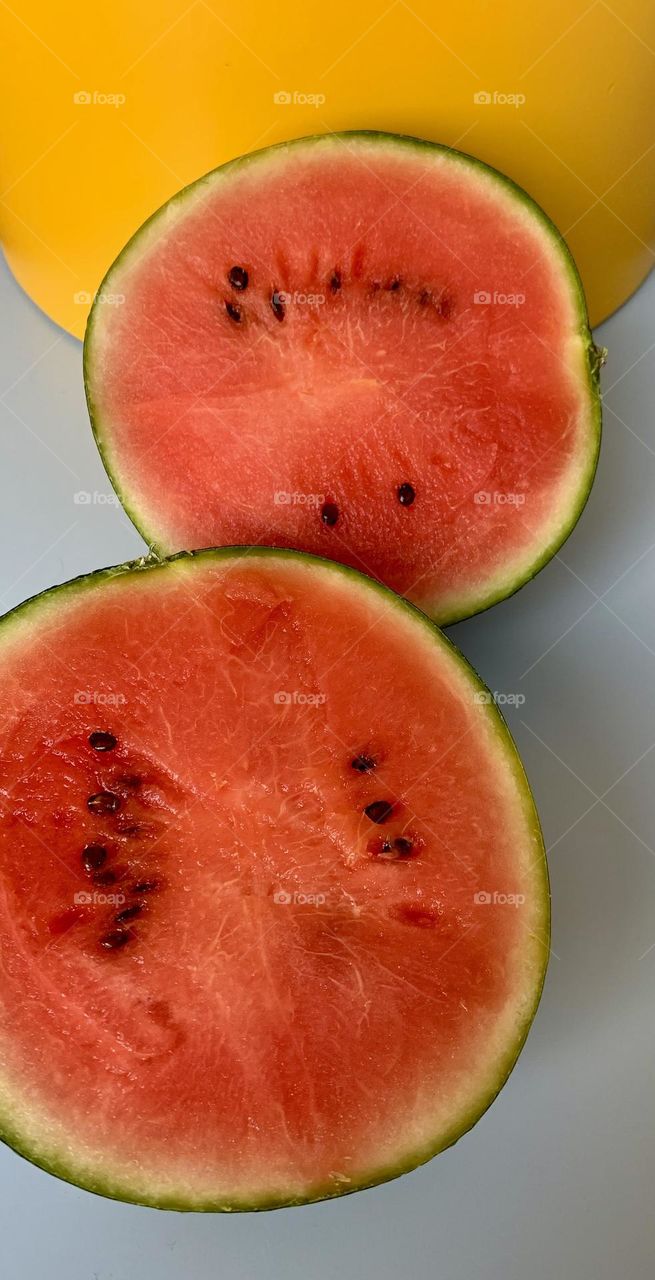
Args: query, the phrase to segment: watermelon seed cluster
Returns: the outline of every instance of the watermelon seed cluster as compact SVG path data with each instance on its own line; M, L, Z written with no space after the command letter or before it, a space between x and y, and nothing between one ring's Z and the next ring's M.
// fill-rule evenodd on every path
M413 485L408 482L403 482L396 488L396 497L401 506L408 508L412 506L416 497L416 493ZM337 505L333 501L323 503L320 513L322 522L328 527L334 527L338 521L340 513Z
M84 872L92 878L94 884L105 886L117 883L127 868L106 868L110 850L104 845L92 842L82 849L81 860ZM137 900L120 909L114 917L114 927L100 937L100 946L105 950L114 951L122 949L135 935L132 927L127 927L143 913L147 903ZM117 813L122 805L121 796L114 791L104 790L87 797L87 808L94 814L106 815ZM87 740L94 751L102 753L113 751L117 745L117 738L107 731L93 731ZM141 879L132 884L132 892L137 895L146 895L155 891L160 886L156 879ZM136 791L142 783L137 774L122 774L118 780L118 784L130 791ZM122 829L121 834L131 836L140 834L141 830L138 824L132 823Z
M436 294L426 287L418 291L417 300L420 307L424 309L430 306L441 319L447 319L452 315L453 303L451 298L443 289ZM249 282L249 273L245 267L235 263L229 270L227 274L228 283L235 292L242 293L247 289ZM386 281L372 280L369 285L370 293L375 294L382 291L393 294L398 294L405 283L400 276L395 275ZM286 312L283 292L273 288L270 298L270 306L277 321L284 320ZM226 298L225 303L226 313L233 322L240 324L243 318L242 309ZM339 268L335 266L329 280L329 288L332 295L338 294L342 286L342 274Z
M386 860L407 859L417 852L414 840L406 835L400 835L393 838L378 838L369 844L369 852ZM395 806L393 801L380 799L372 802L363 809L364 816L377 825L385 824L394 813ZM351 759L349 767L361 774L369 773L377 767L377 759L368 752L362 751Z
M250 283L247 268L235 263L228 271L227 278L232 289L239 293L244 292ZM439 314L445 318L450 315L451 305L443 293L436 301L430 290L422 289L418 296L419 305L425 306L432 302ZM320 513L323 524L329 528L334 527L339 519L339 507L333 502L329 501L322 505ZM402 482L396 489L397 498L401 506L408 507L412 506L416 497L415 488L408 482ZM283 295L277 290L273 290L270 297L270 305L275 318L280 322L284 320L286 311ZM370 286L373 293L383 289L391 293L398 293L403 283L401 276L394 276L384 284L380 281L373 281ZM243 312L241 307L229 298L225 300L226 314L233 323L242 324ZM342 276L340 270L335 267L330 278L329 285L330 291L333 295L339 292L342 286Z

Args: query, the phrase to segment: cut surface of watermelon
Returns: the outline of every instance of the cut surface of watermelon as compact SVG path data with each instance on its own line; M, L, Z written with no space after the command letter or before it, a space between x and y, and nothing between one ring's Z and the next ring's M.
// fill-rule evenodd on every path
M548 891L543 846L531 796L507 728L469 665L427 618L360 574L292 552L225 549L99 572L45 593L6 617L0 626L2 809L0 819L0 1131L10 1144L46 1169L103 1194L163 1207L190 1209L262 1208L331 1196L376 1183L417 1165L456 1140L484 1112L511 1070L536 1008L548 954Z
M84 351L87 397L96 439L117 492L146 540L161 553L236 542L290 546L342 561L381 580L445 624L470 614L515 591L554 554L578 518L593 480L599 441L598 351L592 343L577 271L558 232L526 194L501 175L462 153L394 135L357 133L298 140L226 164L180 193L139 230L107 274L90 318Z

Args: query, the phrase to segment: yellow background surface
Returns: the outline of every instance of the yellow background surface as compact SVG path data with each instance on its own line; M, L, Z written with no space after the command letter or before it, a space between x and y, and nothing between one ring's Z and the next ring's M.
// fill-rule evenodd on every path
M508 172L542 204L566 236L581 269L595 324L629 296L652 265L655 216L655 6L651 0L549 0L532 6L523 0L471 0L454 4L431 0L363 0L310 4L253 0L159 0L141 5L120 0L98 4L23 0L19 7L0 6L4 60L0 84L2 117L0 232L10 265L29 294L60 324L81 336L90 299L109 264L138 225L176 189L223 161L250 150L302 134L366 127L416 134L462 148Z

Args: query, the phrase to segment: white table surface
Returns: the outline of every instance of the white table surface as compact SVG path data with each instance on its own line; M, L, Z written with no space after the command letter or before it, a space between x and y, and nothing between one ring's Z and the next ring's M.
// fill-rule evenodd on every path
M334 1202L258 1215L182 1215L110 1202L64 1184L0 1147L0 1269L5 1280L399 1280L651 1280L655 1272L655 853L655 355L655 275L596 336L611 351L606 369L604 439L597 481L583 518L561 554L516 597L450 632L493 690L525 693L525 705L506 709L538 802L550 855L553 898L553 954L543 1001L525 1050L508 1085L477 1127L452 1150L401 1180ZM119 506L106 501L111 492L87 423L81 376L81 345L56 328L30 303L0 263L0 546L0 610L68 577L141 554L144 545ZM73 500L79 491L102 496L84 506Z

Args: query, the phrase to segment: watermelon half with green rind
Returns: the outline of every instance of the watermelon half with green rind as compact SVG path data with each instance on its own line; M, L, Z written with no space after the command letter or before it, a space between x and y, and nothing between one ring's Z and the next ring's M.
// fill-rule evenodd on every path
M588 498L600 439L599 352L591 338L580 279L562 236L529 196L495 170L461 152L411 138L364 132L308 138L275 146L224 165L176 195L138 231L108 272L89 319L84 358L88 405L97 442L116 491L149 545L162 554L210 545L252 543L296 547L358 568L409 598L443 625L469 615L514 592L557 552Z
M100 571L44 593L11 613L0 624L1 771L0 852L0 1133L18 1152L59 1176L105 1195L165 1208L208 1210L259 1209L331 1197L377 1183L414 1167L451 1144L475 1123L504 1083L523 1044L541 992L548 952L549 900L543 843L530 791L507 728L485 688L460 654L425 616L361 574L296 552L221 549Z

